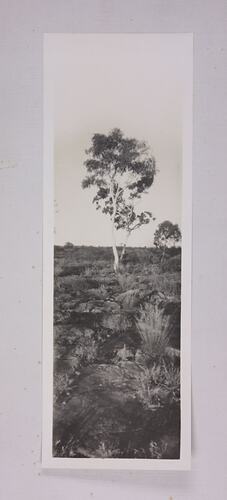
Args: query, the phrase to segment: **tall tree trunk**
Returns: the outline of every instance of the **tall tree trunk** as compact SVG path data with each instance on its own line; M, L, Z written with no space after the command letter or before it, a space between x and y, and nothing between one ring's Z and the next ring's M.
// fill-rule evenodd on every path
M112 194L113 206L113 212L111 220L112 222L112 246L114 258L114 271L117 272L119 265L119 257L116 244L115 231L115 218L117 206L116 203L116 199L113 193L113 188L114 187L110 186L111 196Z
M120 257L120 261L122 261L125 254L127 243L128 240L130 235L130 232L128 232L126 236L126 237L121 253Z
M114 258L114 271L117 272L119 265L119 257L116 244L115 233L114 220L112 220L112 246Z

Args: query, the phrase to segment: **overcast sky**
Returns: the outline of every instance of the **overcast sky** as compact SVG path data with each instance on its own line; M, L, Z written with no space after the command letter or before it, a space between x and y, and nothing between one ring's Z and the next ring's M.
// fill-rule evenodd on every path
M83 163L86 158L85 149L89 147L92 135L96 133L108 133L115 127L120 128L126 136L147 141L155 157L158 171L149 193L144 196L139 205L140 210L151 210L157 220L133 233L129 241L129 245L136 246L152 245L154 231L158 224L166 219L181 225L181 180L182 158L182 100L186 65L183 39L178 35L128 35L57 35L52 43L53 51L51 59L54 88L54 130L55 138L54 155L56 208L55 213L55 244L61 244L70 241L78 245L111 245L111 237L110 222L107 216L96 210L92 202L92 190L82 190L81 182L86 173ZM122 236L119 232L118 243L122 243Z

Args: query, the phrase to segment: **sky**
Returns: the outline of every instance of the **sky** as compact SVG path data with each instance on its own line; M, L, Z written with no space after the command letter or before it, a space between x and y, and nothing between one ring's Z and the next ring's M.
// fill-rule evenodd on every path
M54 166L55 188L55 243L60 245L71 242L77 245L90 245L107 246L111 245L111 227L109 217L94 209L92 202L94 190L82 189L81 183L86 174L84 163L86 156L85 150L89 147L94 133L108 133L114 128L120 128L125 136L147 141L156 160L157 174L148 194L144 195L138 206L138 211L147 210L152 212L156 220L134 232L128 241L129 246L152 246L155 229L160 222L167 219L181 226L182 140L182 109L185 87L186 64L183 38L179 35L85 35L55 35L51 45L51 69L54 106ZM119 244L123 243L123 234L119 232L117 238Z

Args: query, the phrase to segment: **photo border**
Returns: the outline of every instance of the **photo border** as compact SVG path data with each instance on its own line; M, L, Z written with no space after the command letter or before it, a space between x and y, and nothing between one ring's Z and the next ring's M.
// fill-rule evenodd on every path
M48 33L44 35L43 94L44 94L43 105L44 134L43 139L43 351L42 385L43 389L42 430L42 468L85 469L183 470L189 470L191 465L191 265L192 243L192 128L193 106L193 33L119 33L65 34ZM80 37L105 37L124 36L131 37L140 36L153 37L158 36L179 37L179 43L185 43L185 56L188 60L188 74L186 79L187 83L185 90L183 115L183 155L182 178L182 262L181 321L181 435L180 458L176 459L96 458L61 458L52 456L53 412L53 285L54 241L54 156L53 152L54 144L53 122L54 118L53 99L51 76L51 59L50 52L56 38L69 36Z

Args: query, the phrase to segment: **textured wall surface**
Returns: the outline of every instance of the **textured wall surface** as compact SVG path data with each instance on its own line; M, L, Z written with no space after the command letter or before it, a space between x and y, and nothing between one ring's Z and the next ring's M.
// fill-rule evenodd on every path
M226 395L227 367L226 359L227 345L226 322L227 270L227 213L226 209L227 155L227 4L224 0L91 0L0 0L0 193L1 243L0 248L1 334L0 374L1 386L1 437L0 496L2 500L61 500L113 499L176 500L225 500L227 496L227 430L226 421L227 399ZM193 182L192 369L193 438L192 447L192 472L104 472L63 471L41 472L40 463L41 431L41 350L42 328L42 49L44 32L194 32L194 115Z

